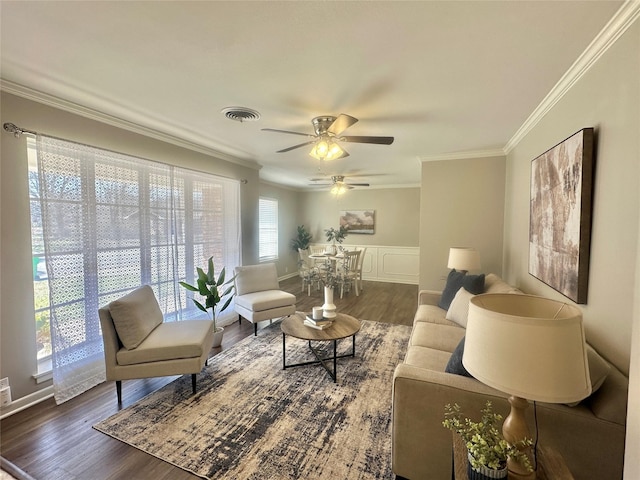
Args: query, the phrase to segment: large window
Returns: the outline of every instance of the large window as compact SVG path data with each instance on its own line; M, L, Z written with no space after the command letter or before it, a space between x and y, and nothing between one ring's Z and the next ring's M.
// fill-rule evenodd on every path
M259 260L262 261L274 260L278 258L278 201L274 199L260 197L259 202Z
M57 402L65 400L102 380L104 376L104 363L98 309L142 284L151 285L167 321L199 317L203 314L188 299L187 291L178 285L178 281L194 282L196 267L205 265L211 255L218 271L224 266L229 270L239 264L239 182L56 139L38 137L36 148L30 143L30 158L36 157L37 163L30 171L34 287L39 358L52 354L54 386ZM217 317L224 323L226 317Z

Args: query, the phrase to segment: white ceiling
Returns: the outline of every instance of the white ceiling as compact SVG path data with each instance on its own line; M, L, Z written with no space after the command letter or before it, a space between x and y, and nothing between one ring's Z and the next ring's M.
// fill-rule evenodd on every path
M357 175L352 180L378 186L419 185L420 160L456 152L500 152L623 3L619 1L489 1L217 2L27 2L1 1L1 75L5 85L19 85L163 133L168 134L249 163L261 165L260 178L291 187L305 187L313 176L342 174ZM303 142L305 137L260 131L271 128L313 133L311 121L314 116L349 114L361 120L344 134L395 136L393 146L343 143L351 156L322 165L309 156L307 147L279 154L275 151ZM260 121L239 123L225 118L220 110L229 106L249 107L262 113Z

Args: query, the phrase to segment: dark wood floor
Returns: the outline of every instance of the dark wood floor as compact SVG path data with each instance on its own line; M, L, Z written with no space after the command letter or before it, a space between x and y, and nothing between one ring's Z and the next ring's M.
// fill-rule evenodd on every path
M92 425L118 411L114 382L106 382L59 406L51 399L4 419L0 424L0 451L3 456L37 480L101 480L105 479L176 480L199 478L92 429ZM338 311L362 319L411 325L417 302L418 286L364 281L364 290L357 298L353 292L341 299L338 294L334 300ZM128 406L177 377L123 381L123 407ZM322 291L313 291L311 296L302 291L298 277L281 282L282 289L297 295L297 310L306 311L323 303ZM253 333L253 326L246 320L226 327L222 347L213 350L211 354L217 354Z

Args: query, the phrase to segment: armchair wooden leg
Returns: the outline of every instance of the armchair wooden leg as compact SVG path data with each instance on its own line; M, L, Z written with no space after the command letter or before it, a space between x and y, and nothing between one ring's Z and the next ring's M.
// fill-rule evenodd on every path
M257 336L257 322L254 322L254 336Z
M196 392L196 374L192 374L192 389L194 395Z
M121 404L122 402L122 382L120 381L116 381L116 385L117 397L118 403Z

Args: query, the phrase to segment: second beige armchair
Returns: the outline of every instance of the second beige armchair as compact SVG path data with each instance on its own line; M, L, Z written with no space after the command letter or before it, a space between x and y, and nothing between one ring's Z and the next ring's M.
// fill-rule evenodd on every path
M254 335L257 335L257 323L261 321L275 319L295 313L296 305L296 296L280 290L275 264L271 263L235 267L235 279L236 295L234 299L235 303L235 311L240 315L240 322L243 317L254 324Z

